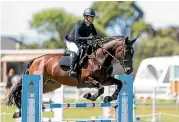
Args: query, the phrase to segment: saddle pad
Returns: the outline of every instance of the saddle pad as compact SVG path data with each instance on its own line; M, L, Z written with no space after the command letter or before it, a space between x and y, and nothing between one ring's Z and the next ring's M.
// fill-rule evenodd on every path
M65 66L70 67L70 56L62 56L62 57L59 62L60 66Z

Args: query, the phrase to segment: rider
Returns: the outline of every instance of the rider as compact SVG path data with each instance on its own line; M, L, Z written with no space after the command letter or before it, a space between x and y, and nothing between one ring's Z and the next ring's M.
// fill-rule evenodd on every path
M78 59L79 55L78 56L79 52L78 53L79 49L78 49L80 45L84 43L86 44L87 40L91 40L95 38L97 38L97 33L95 28L93 24L92 25L95 15L96 17L95 12L93 9L89 8L87 8L86 10L85 8L83 15L84 19L79 21L77 24L76 22L76 24L72 30L70 34L66 40L67 48L72 52L71 56L71 60L70 69L71 67L70 74L68 75L73 76L77 76L76 70L75 69L75 65Z

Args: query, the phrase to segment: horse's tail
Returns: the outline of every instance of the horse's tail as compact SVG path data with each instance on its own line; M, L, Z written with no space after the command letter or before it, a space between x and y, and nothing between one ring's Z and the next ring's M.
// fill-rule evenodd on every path
M21 108L21 97L22 83L22 76L19 81L15 84L9 94L5 99L6 101L6 105L10 106L14 104L19 108ZM25 69L22 75L29 74L29 70L32 64L36 58L35 58L31 60L26 64L26 65Z

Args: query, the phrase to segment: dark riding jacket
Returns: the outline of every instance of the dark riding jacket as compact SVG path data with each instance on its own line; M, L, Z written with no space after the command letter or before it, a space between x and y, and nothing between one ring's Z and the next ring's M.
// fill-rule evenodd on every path
M91 37L89 37L91 33L93 37L94 36L97 36L97 33L95 28L93 24L90 24L89 26L84 22L86 21L82 20L78 22L72 30L69 36L69 39L68 40L77 44L84 43L86 43L86 39L87 40Z

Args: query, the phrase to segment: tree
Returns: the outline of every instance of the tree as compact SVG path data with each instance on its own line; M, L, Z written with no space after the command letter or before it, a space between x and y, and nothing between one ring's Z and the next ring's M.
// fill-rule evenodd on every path
M152 30L152 25L145 23L143 19L140 19L134 23L131 28L131 34L133 37L138 36L145 32L149 33L147 34L151 33L150 30Z
M64 42L63 41L59 41L54 38L51 39L46 41L42 44L42 48L55 49L62 48L66 47Z
M72 29L74 26L78 21L84 19L81 17L77 17L73 15L68 13L65 11L61 9L57 9L53 8L54 9L46 9L36 13L32 16L32 18L29 22L30 26L32 29L36 29L39 34L42 34L49 38L47 40L43 45L42 44L43 48L61 48L65 47L64 41L63 41L66 34L69 34ZM95 25L99 35L103 36L106 35L105 32L104 28L99 24L95 22Z
M46 9L41 11L34 14L32 18L29 22L30 26L32 29L36 29L38 33L43 35L47 37L47 40L42 44L42 48L49 48L53 49L66 47L65 46L64 41L63 41L66 34L69 34L74 25L78 20L78 18L68 13L61 9L57 9L53 8L54 9Z
M39 12L34 14L31 21L29 22L31 27L31 28L36 29L39 33L44 34L48 36L50 37L48 38L59 38L59 40L63 40L65 35L65 34L69 33L71 29L72 29L74 25L78 20L78 18L68 13L61 9L56 9L52 8L54 9L49 9L43 10Z
M149 26L143 21L142 22L143 14L143 13L141 9L136 5L134 1L129 1L125 2L121 1L108 1L110 2L105 1L103 2L95 2L92 4L92 8L94 8L97 12L98 17L96 19L97 23L98 23L103 26L106 30L109 29L113 31L113 34L111 35L119 35L128 36L132 33L139 34L140 31L146 31ZM142 23L144 27L139 27L138 25L140 24ZM133 27L133 29L132 30L129 28ZM117 32L116 30L117 27Z
M144 40L136 46L135 51L135 59L136 69L137 69L140 63L143 59L151 57L164 56L179 55L179 49L178 51L179 44L176 40L173 30L169 28L165 28L167 29L160 29L156 30L156 33L154 37L150 37L146 40Z
M27 44L29 45L21 44L20 49L38 49L42 47L37 43L32 43L34 44Z

